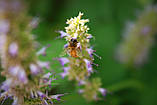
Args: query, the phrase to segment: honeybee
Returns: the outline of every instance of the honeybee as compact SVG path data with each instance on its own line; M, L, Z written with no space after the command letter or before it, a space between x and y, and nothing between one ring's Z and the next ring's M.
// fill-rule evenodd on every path
M78 42L77 39L73 39L73 38L69 41L67 49L69 51L67 51L70 56L73 57L77 58L78 56L78 51L80 51L80 46L78 46Z

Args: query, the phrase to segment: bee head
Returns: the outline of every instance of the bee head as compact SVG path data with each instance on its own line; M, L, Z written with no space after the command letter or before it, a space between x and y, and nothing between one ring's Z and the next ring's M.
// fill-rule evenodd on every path
M77 43L77 39L73 39L72 37L71 42L76 43Z

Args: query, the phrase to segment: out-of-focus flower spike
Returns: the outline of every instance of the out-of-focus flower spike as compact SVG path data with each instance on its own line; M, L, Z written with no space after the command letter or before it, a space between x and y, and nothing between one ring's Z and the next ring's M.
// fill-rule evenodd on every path
M155 36L154 36L157 32L156 28L157 26L157 13L156 6L149 6L139 15L136 22L130 24L130 23L126 25L126 29L123 36L124 37L123 40L117 49L116 57L118 58L120 62L129 65L136 66L140 66L145 63L148 57L149 51L153 45L154 44L154 40Z

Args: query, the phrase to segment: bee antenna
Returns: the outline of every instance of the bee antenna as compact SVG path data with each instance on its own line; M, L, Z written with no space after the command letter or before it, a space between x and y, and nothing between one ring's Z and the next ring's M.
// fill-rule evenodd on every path
M100 65L93 63L92 64L98 67Z

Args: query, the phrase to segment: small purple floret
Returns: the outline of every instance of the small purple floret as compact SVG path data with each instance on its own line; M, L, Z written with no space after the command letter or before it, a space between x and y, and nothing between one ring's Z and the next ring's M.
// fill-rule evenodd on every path
M86 37L88 38L86 39L90 39L94 36L90 35Z
M99 88L99 90L103 96L106 96L107 90L103 88Z
M87 51L90 56L91 58L94 51L92 48L88 48Z
M9 55L10 53L12 57L13 55L13 57L17 55L18 53L18 47L17 43L14 42L9 45L9 50L8 48L9 51Z
M77 93L81 94L85 91L82 89L81 89L77 91L79 92Z
M86 82L82 80L81 81L80 80L78 84L79 86L82 85L86 84Z
M12 83L12 79L8 79L2 83L1 89L7 91L10 87Z
M145 26L141 31L141 32L143 35L147 35L151 30L152 29L148 26Z
M21 82L25 84L28 83L28 79L27 79L25 71L22 69L21 69L18 74L18 77Z
M8 68L9 73L14 76L18 76L17 75L20 70L20 67L18 66L12 66Z
M66 44L65 43L64 48L67 48L68 46L68 44Z
M85 59L84 60L86 64L86 67L89 73L93 72L91 62L89 60Z
M39 73L39 67L38 66L34 64L30 64L30 69L31 73L35 75Z
M56 95L52 95L51 97L52 99L56 99L56 100L60 101L60 97L65 95L63 94L58 94Z
M46 95L40 91L37 91L37 94L42 98L44 98Z
M62 38L66 36L68 36L70 35L63 31L58 31L61 35L60 34L60 38Z
M50 69L50 63L48 62L43 62L39 61L37 62L40 67L43 68Z
M42 105L49 105L46 100L43 100L43 102L44 104Z
M39 18L37 17L33 18L34 19L30 22L30 26L33 28L36 28L38 26L39 22Z
M62 66L63 66L68 63L69 63L69 59L64 57L60 58L58 58L58 59Z
M44 78L49 78L52 74L49 72L42 77Z

